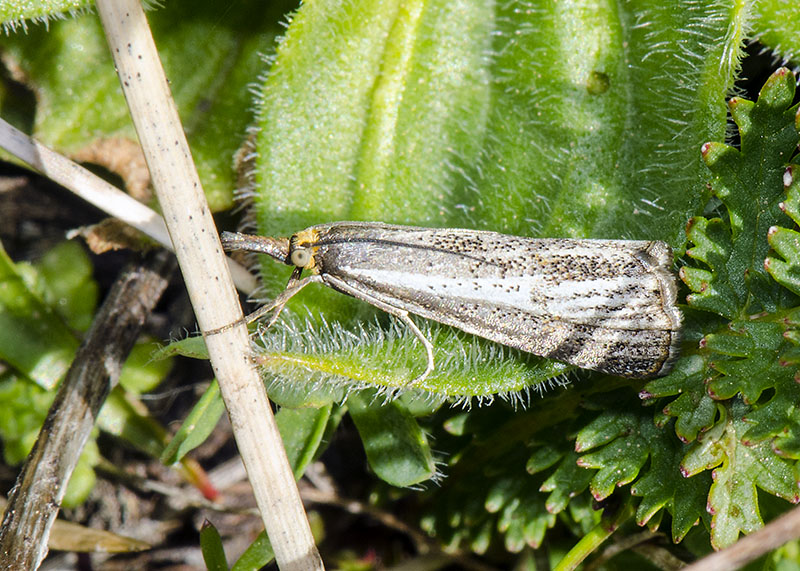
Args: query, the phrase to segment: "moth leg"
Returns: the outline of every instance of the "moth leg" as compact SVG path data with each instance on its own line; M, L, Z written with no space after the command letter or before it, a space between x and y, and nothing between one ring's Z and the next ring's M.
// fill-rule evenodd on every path
M402 321L412 332L423 345L425 349L427 357L427 363L424 372L406 384L406 386L411 386L423 382L435 368L433 350L433 345L409 316L407 311L384 302L366 293L351 286L345 282L337 278L330 275L326 275L323 281L332 284L336 289L372 305L394 316Z
M289 299L311 283L319 283L322 281L319 275L314 275L301 279L297 279L299 275L298 267L295 272L293 272L285 290L268 304L261 307L246 316L242 319L221 327L206 332L206 335L217 334L242 323L247 324L251 323L271 311L276 310L274 314L267 323L267 327L272 326Z
M277 320L279 316L289 299L310 283L321 282L321 278L316 275L309 276L303 279L298 279L303 269L299 268L295 268L291 275L284 291L274 300L267 306L258 309L245 317L246 323L252 323L270 311L275 310L266 325L266 328L271 327Z
M395 308L396 313L386 309L386 311L395 316L406 324L423 345L426 351L427 359L426 367L425 371L407 384L409 386L415 385L424 381L434 369L434 364L433 345L409 316L407 311Z

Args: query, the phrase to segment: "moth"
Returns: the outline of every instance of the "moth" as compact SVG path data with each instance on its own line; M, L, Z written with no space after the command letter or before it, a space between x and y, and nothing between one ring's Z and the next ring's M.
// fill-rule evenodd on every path
M368 303L397 317L414 333L427 351L426 369L411 384L421 382L435 369L433 347L408 314L430 319L510 347L580 367L630 378L647 378L667 374L678 354L682 316L676 305L677 292L670 246L660 241L565 239L533 239L480 230L412 227L370 222L336 222L309 227L287 239L224 232L221 237L224 248L265 254L294 268L285 290L278 297L246 318L248 322L274 311L266 326L272 325L289 299L309 284L319 283Z

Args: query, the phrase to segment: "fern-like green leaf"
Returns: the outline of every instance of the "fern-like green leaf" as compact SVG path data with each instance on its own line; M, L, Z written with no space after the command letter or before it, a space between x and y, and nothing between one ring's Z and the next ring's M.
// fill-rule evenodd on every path
M576 449L580 452L597 448L594 452L582 454L577 461L578 465L587 468L593 468L598 470L592 478L590 486L591 492L595 499L602 500L610 496L615 488L628 484L636 478L648 458L650 450L648 441L642 434L640 424L653 425L648 415L637 416L636 412L624 413L614 410L600 415L577 435Z
M796 230L773 225L769 230L767 236L769 245L773 251L766 259L764 265L766 270L776 282L796 294L800 296L800 233ZM778 205L796 224L800 224L800 182L795 175L800 173L800 168L796 165L789 165L784 172L783 180L786 190L786 199ZM795 120L800 122L800 117Z
M636 520L639 525L645 525L657 517L664 508L672 515L671 533L673 541L678 542L705 516L705 501L711 482L709 475L703 474L685 479L680 469L680 462L686 452L686 446L669 436L669 430L659 430L643 422L641 428L649 443L650 465L646 472L631 488L631 493L642 498L636 510Z
M780 364L780 351L787 344L782 335L785 328L780 324L761 321L733 322L729 332L708 335L705 339L705 346L718 354L710 362L710 366L719 373L707 386L708 394L716 400L730 399L740 393L746 403L751 404L756 402L764 391L775 387L787 373L792 373Z
M796 260L800 259L796 230L780 227L798 218L798 196L787 164L800 138L795 122L798 107L790 107L794 96L794 75L782 68L767 81L756 103L734 98L729 107L741 137L741 150L718 142L703 145L703 157L713 174L712 191L721 203L719 218L694 217L687 226L687 235L693 246L686 251L695 263L681 268L681 277L692 292L686 299L692 308L717 314L724 320L704 319L700 313L687 312L687 336L700 342L688 350L671 375L648 383L641 395L662 405L655 421L663 425L667 417L675 417L675 432L685 442L691 444L681 462L681 472L694 478L711 469L716 477L708 496L708 507L712 515L712 544L719 547L731 544L741 533L749 533L762 525L756 488L796 502L796 469L791 460L796 452L797 386L795 379L800 361L797 326ZM677 511L672 516L685 523L695 518L693 513ZM655 400L675 396L672 401ZM686 533L681 524L676 531Z
M785 304L785 294L767 276L763 266L769 249L766 238L769 227L787 220L778 206L783 197L782 184L784 169L799 139L793 122L796 109L790 109L795 89L794 75L784 68L774 74L766 83L756 104L736 97L729 104L730 112L740 131L741 150L719 143L707 143L703 148L703 157L713 175L712 191L727 209L727 221L694 218L686 234L695 245L686 253L710 269L710 274L704 274L702 268L682 268L681 277L694 293L687 298L690 304L702 309L715 312L730 319L761 310L773 311Z
M797 490L797 481L793 463L776 455L768 442L747 445L742 442L742 436L748 428L743 418L749 407L740 401L732 401L726 415L708 436L694 445L683 461L683 466L687 473L694 473L714 467L714 482L711 487L708 499L709 510L712 515L712 542L717 548L729 545L737 539L739 533L749 533L761 527L762 523L756 490L760 489L796 503L800 500Z
M686 251L687 255L705 264L711 270L687 266L681 268L680 277L689 287L694 292L687 297L687 301L696 308L714 312L728 318L733 318L737 313L741 304L741 299L734 287L730 283L726 263L730 256L733 248L729 227L720 219L707 219L700 217L693 217L687 225L687 236L694 246Z

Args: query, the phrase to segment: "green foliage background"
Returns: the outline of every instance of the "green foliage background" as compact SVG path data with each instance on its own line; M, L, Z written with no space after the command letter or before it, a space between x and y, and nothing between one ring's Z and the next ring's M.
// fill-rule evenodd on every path
M363 304L328 291L305 291L290 302L285 323L260 335L260 359L272 398L283 406L279 415L297 474L318 455L346 409L353 416L373 471L388 483L412 486L442 471L442 484L419 495L423 527L451 548L517 553L546 543L564 566L581 560L618 526L629 532L632 523L663 529L696 554L729 545L798 501L798 297L800 293L800 186L797 166L786 170L799 141L793 75L782 69L770 77L757 101L732 98L745 42L756 39L790 61L799 52L800 10L794 2L653 1L587 2L325 0L305 4L288 17L289 5L265 8L251 1L226 11L211 2L172 3L149 16L213 208L228 208L237 184L253 202L253 222L261 234L288 235L314 223L345 219L491 229L517 235L663 239L674 247L688 295L683 355L672 374L645 385L579 372L430 324L424 329L436 346L437 371L416 391L403 388L425 364L422 350L408 333ZM40 3L37 13L8 1L0 16L18 31L0 41L8 76L36 93L35 108L26 108L7 81L0 92L0 113L62 152L75 155L95 141L133 135L96 19L91 14L20 31L22 22L63 8ZM289 275L269 260L263 267L265 299L276 295ZM222 411L209 395L192 417L208 432ZM189 435L182 432L163 457L173 461L186 451ZM250 157L233 169L233 153L242 147ZM570 379L572 385L531 396ZM738 136L737 149L725 143L730 134ZM244 143L247 126L255 126L251 141ZM737 129L727 131L728 110ZM451 408L452 403L483 405Z

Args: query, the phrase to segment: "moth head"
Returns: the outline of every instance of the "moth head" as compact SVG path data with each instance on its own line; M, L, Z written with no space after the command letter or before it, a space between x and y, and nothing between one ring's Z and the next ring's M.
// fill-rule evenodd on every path
M316 266L314 257L316 253L317 247L313 245L316 241L316 237L312 230L305 230L296 234L291 238L287 263L302 269L311 270Z

